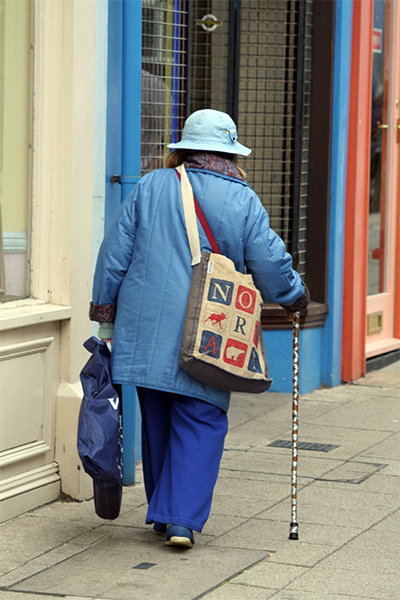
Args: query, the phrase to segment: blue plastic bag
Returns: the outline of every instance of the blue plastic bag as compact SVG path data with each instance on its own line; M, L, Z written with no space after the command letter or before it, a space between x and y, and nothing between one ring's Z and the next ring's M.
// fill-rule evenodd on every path
M106 343L92 336L83 345L92 355L82 370L80 376L84 394L79 415L77 449L85 471L93 478L95 507L97 515L106 519L113 519L117 517L120 509L122 494L122 424L119 395L111 379L111 355Z

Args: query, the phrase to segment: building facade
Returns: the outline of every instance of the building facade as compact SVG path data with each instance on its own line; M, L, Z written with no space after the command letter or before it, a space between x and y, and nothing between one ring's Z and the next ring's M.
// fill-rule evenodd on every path
M76 450L76 430L82 394L78 375L88 356L81 344L98 330L87 320L93 270L101 238L124 198L143 174L162 165L167 143L177 140L187 114L207 106L230 113L238 124L239 140L254 150L241 164L270 216L272 225L285 241L298 270L310 289L313 303L301 317L300 356L300 393L306 393L323 385L334 386L363 377L368 359L382 355L391 357L400 349L400 236L399 232L400 46L400 5L394 0L92 0L0 0L0 406L0 521L66 494L80 501L91 496L91 481L82 470ZM292 333L284 311L279 306L264 305L262 322L267 354L274 383L271 391L290 392L292 383ZM133 483L139 436L139 418L134 389L124 388L125 483Z

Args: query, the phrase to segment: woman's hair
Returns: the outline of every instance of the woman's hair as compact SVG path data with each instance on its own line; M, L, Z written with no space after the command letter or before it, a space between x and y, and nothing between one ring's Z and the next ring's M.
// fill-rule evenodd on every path
M175 168L180 165L192 155L199 153L200 152L188 149L176 149L166 156L164 163L165 168ZM236 155L231 154L227 153L217 152L207 152L209 153L223 158L232 162L236 167L241 175L245 180L246 174L237 164L236 159Z
M165 168L175 168L180 165L191 155L195 154L195 151L186 149L177 149L172 151L169 155L165 156L164 163Z

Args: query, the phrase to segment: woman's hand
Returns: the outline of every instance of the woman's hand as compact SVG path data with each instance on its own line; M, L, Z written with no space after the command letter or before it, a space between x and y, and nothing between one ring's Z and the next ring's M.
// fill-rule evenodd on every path
M102 341L106 343L108 348L111 353L112 349L112 338L101 338Z

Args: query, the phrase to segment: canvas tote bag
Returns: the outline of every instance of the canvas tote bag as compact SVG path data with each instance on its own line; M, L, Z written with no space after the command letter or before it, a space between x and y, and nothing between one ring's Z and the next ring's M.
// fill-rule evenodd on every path
M237 392L258 393L265 392L270 386L273 380L268 377L268 368L261 328L261 317L262 301L261 294L255 286L251 275L238 272L230 259L220 254L208 225L194 196L192 188L183 165L176 169L180 178L185 221L192 259L193 272L186 312L180 354L180 365L188 373L196 379L220 389ZM208 237L214 252L201 251L197 224L196 213Z

